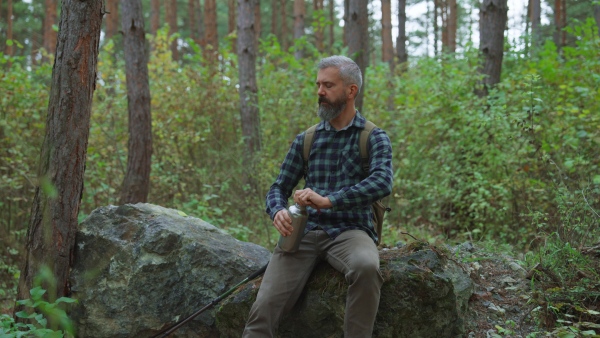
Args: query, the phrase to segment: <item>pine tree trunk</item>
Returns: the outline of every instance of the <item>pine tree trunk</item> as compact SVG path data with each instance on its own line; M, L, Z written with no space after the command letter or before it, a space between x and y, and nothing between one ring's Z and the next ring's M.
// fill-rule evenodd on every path
M108 13L106 17L106 21L105 38L108 39L112 38L118 31L119 25L119 0L106 0L106 10Z
M236 29L236 6L237 8L236 0L228 0L228 34L232 34ZM232 51L237 54L237 42L236 40L232 40Z
M594 5L594 15L598 30L598 34L600 37L600 5Z
M348 46L348 32L349 12L349 6L350 0L344 0L344 13L343 18L344 22L343 35L343 46L346 47Z
M381 0L382 12L382 61L389 63L392 67L394 58L394 51L392 39L392 32L391 9L391 0Z
M165 12L166 22L169 26L169 37L178 32L177 21L177 0L166 0L165 5ZM172 60L178 60L179 58L177 38L172 41L170 48L172 55Z
M480 70L484 77L481 83L482 87L476 89L476 93L480 96L484 96L488 94L488 89L500 82L504 45L504 32L507 20L507 13L508 11L507 0L483 0L480 12L480 52L483 58Z
M531 32L532 46L534 46L534 49L540 46L542 41L541 40L541 35L540 31L541 23L541 0L531 0Z
M190 34L190 38L196 42L196 44L199 40L199 35L196 14L197 10L196 8L196 4L197 0L188 0L188 23Z
M333 55L333 49L335 41L334 31L335 23L336 23L335 12L334 0L330 0L328 1L329 13L329 22L330 20L329 29L329 53Z
M396 45L398 59L398 63L401 65L401 69L404 70L406 69L406 63L408 60L408 56L406 46L406 39L407 41L406 32L406 0L398 0L398 33Z
M447 0L447 11L448 15L447 24L447 30L448 34L447 38L448 40L447 44L449 53L456 53L457 36L458 14L457 0Z
M127 92L129 119L129 136L127 170L121 190L120 204L146 202L149 193L152 149L151 106L148 71L147 65L148 61L143 14L141 0L121 0L122 18L122 28L124 39L124 50L126 73Z
M151 25L150 23L151 34L155 36L158 29L159 29L160 25L160 1L162 0L151 0L151 21L150 19Z
M205 0L205 6L204 10L205 18L205 33L206 31L205 39L206 47L204 50L206 59L210 62L215 62L218 51L218 40L217 23L217 19L216 0Z
M566 30L565 32L566 24L566 0L555 0L554 17L555 15L555 29L554 40L557 47L559 51L566 45Z
M35 278L45 266L54 276L54 282L43 282L42 286L48 290L48 299L52 301L58 297L70 295L69 273L72 262L78 222L78 215L84 183L84 175L89 132L92 100L95 85L102 17L102 0L62 0L62 8L59 26L57 50L53 68L44 140L42 146L38 170L39 184L36 188L27 235L27 251L26 260L20 276L17 299L30 299L29 291L33 286ZM21 310L16 306L15 311Z
M262 31L261 18L261 2L260 0L256 0L256 4L254 8L254 12L255 20L254 18L255 26L255 36L256 42L257 52L258 54L259 44L259 40L261 36Z
M260 134L260 124L258 106L258 94L256 75L256 63L257 53L255 25L255 6L259 6L256 0L238 0L238 30L238 48L240 109L243 140L246 148L244 154L243 162L245 170L244 182L253 184L249 173L253 172L252 168L254 167L253 159L257 153L261 149Z
M299 39L303 37L305 33L305 23L304 19L306 13L304 0L294 0L294 40ZM302 59L304 54L302 48L296 49L294 54L296 59Z
M434 9L433 12L433 24L434 44L433 43L434 51L434 55L436 56L438 55L439 35L438 13L439 11L439 1L441 0L433 0Z
M278 0L271 0L271 32L274 36L278 37L278 40L280 40L280 32L277 28L278 15L277 8L278 4Z
M363 75L363 85L355 101L356 108L360 111L362 110L363 98L365 88L366 68L369 64L369 41L368 26L369 22L368 13L368 0L350 0L349 5L348 28L347 32L348 36L353 38L348 40L348 51L349 55L358 65Z
M317 49L320 53L324 51L324 29L325 27L319 23L319 24L316 25L315 33L314 31L316 45ZM323 0L313 0L313 5L314 11L320 11L323 16L324 12L323 11L324 7Z
M288 27L287 5L288 1L286 0L281 0L280 8L281 10L281 40L280 42L284 51L287 51L289 47Z
M56 51L57 36L57 32L53 30L53 25L57 24L57 0L45 0L45 14L43 22L43 47L49 55L54 55ZM10 4L13 0L9 0Z
M7 29L6 40L12 40L13 38L13 0L8 0L7 5ZM5 50L5 54L9 56L13 56L13 53L14 49L13 44L6 44ZM11 63L10 60L7 64L9 69L11 67Z

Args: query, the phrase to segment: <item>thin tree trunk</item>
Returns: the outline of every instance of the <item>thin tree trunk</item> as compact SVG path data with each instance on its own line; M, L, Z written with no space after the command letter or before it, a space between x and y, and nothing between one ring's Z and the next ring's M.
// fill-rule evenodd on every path
M447 30L448 34L447 38L448 52L452 53L456 53L457 35L458 15L458 11L457 0L447 0L447 11L448 15L447 24Z
M448 0L438 0L439 7L439 11L441 22L441 32L442 52L447 53L449 48L448 25Z
M525 24L525 36L526 36L524 49L524 53L525 55L529 55L530 45L532 41L532 34L530 31L530 27L532 19L532 9L533 5L532 4L533 0L528 0L527 9L526 7Z
M236 0L228 0L228 34L232 34L236 29L236 6L237 8ZM231 42L232 42L232 51L237 54L237 45L236 47L237 42L234 38Z
M196 5L197 0L188 0L188 23L190 34L190 38L196 42L196 44L199 40L199 34L196 13L197 12Z
M160 4L161 0L151 0L151 18L150 22L151 22L150 28L151 30L151 34L155 36L158 29L159 29L160 25Z
M324 31L325 27L320 23L322 22L318 22L315 26L315 33L314 31L316 45L317 49L320 53L324 51ZM320 11L321 15L324 15L324 5L323 0L313 0L313 9L314 7L313 18L314 16L316 11Z
M169 26L169 37L178 32L177 21L177 0L166 0L165 7L165 13L166 21ZM173 39L170 47L172 55L172 60L179 60L178 46L177 39Z
M259 41L261 36L262 31L261 18L261 10L260 8L261 4L260 0L256 0L256 4L254 8L255 24L255 28L257 52L258 52L259 45Z
M335 12L334 1L336 0L329 0L328 2L329 16L329 22L330 20L329 29L329 53L333 55L333 49L335 40L334 33L334 29L336 21L335 18Z
M149 193L152 149L151 106L148 72L148 60L145 36L144 21L141 0L121 0L122 16L122 29L124 37L124 50L126 74L127 92L129 119L129 134L127 171L123 181L121 191L120 204L146 202Z
M404 70L406 69L406 63L408 60L408 56L406 46L406 39L407 41L406 32L406 0L398 0L398 33L396 45L398 59L398 63L401 65L401 69Z
M206 32L205 25L204 12L202 4L200 0L196 0L198 1L196 7L196 17L198 18L197 23L197 28L199 33L198 44L202 47L204 48L206 44Z
M554 11L555 21L555 32L554 37L555 43L559 51L566 45L566 30L565 32L566 24L566 0L555 0L555 7Z
M382 12L382 61L388 63L393 68L394 55L394 51L392 39L392 32L391 9L391 0L381 0Z
M343 37L343 46L346 47L348 46L348 32L349 12L349 6L350 0L344 0L344 14L343 18L344 22Z
M205 39L206 45L205 52L205 56L209 62L215 62L218 51L218 40L217 23L217 19L216 0L205 0L205 6L204 10L205 18Z
M110 39L118 32L119 24L119 0L106 0L106 10L108 13L106 18L105 35L106 39Z
M287 5L288 1L286 0L281 0L280 8L281 10L281 44L284 51L287 51L289 47L289 42L288 44L289 39L288 34L289 34L288 29Z
M256 63L257 53L255 25L255 6L258 6L257 0L238 0L238 47L240 108L242 131L243 140L246 148L245 155L243 159L244 165L248 170L244 171L244 182L253 184L249 174L254 166L253 160L257 152L261 150L260 133L260 121L259 119L256 72Z
M594 15L598 30L598 34L600 37L600 5L594 5Z
M58 297L70 295L69 273L73 258L75 238L78 227L78 215L84 184L84 175L89 132L92 100L95 85L102 17L103 0L62 0L62 8L59 26L57 50L53 68L44 140L42 146L38 170L39 184L36 188L27 235L27 249L26 260L20 276L17 299L30 299L29 291L33 286L35 278L43 268L48 268L54 277L54 282L44 281L42 285L48 292L48 298L51 302ZM15 311L19 311L20 306L15 306Z
M439 35L438 13L439 11L439 1L441 0L433 0L434 9L433 12L433 24L434 44L434 55L436 56L438 55Z
M305 23L304 19L306 13L304 0L294 0L294 40L299 39L303 37L305 33ZM302 59L304 54L302 48L297 48L294 54L296 59Z
M477 88L476 93L480 96L486 96L489 88L500 82L504 47L504 31L506 26L508 9L507 0L483 0L480 12L480 52L483 58L480 70L484 77L481 84L483 88Z
M348 25L348 36L352 37L348 42L348 51L349 55L357 64L361 70L363 77L363 85L355 101L356 108L360 111L362 110L363 98L365 88L366 68L369 64L369 41L368 26L369 22L368 13L368 0L350 0L349 5L349 19L347 23Z
M277 10L278 0L271 0L271 34L279 38L280 31L277 28L277 22L278 14Z
M541 45L541 36L540 32L541 22L541 0L531 0L531 32L532 46L535 49Z
M13 0L8 0L7 5L7 31L6 40L12 40L13 38ZM5 50L5 54L9 56L13 56L13 52L14 48L12 43L10 44L6 44ZM11 62L9 60L8 64L8 68L12 67L11 66Z
M57 32L53 30L53 25L57 24L57 0L45 0L45 14L43 22L43 47L49 55L54 55L56 51L57 36ZM9 0L10 4L13 0Z

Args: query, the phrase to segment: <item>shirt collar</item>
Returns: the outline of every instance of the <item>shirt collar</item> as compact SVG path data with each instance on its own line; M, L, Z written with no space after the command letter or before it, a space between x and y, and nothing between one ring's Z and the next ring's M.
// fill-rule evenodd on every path
M366 119L360 114L358 110L356 110L356 114L354 117L347 126L341 129L342 130L339 131L348 129L351 127L355 127L360 129L364 129L366 123ZM328 121L321 121L318 125L316 129L317 130L323 130L323 129L328 131L335 130Z

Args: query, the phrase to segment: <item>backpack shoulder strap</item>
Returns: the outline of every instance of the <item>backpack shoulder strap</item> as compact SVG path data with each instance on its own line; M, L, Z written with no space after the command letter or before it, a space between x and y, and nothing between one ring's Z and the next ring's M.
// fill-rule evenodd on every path
M311 148L314 141L315 131L318 124L315 124L306 130L305 133L303 143L303 151L302 155L304 166L304 172L305 178L308 171L308 161Z
M365 176L368 176L369 172L369 160L368 143L368 139L373 130L378 127L375 124L367 120L364 128L361 132L359 138L359 148L361 159L362 166Z

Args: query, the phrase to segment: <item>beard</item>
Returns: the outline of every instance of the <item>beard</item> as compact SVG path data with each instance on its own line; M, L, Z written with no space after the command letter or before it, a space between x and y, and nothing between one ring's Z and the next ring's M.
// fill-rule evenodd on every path
M329 121L339 116L346 106L346 101L342 98L332 101L330 101L320 96L318 100L319 105L317 114L321 120Z

